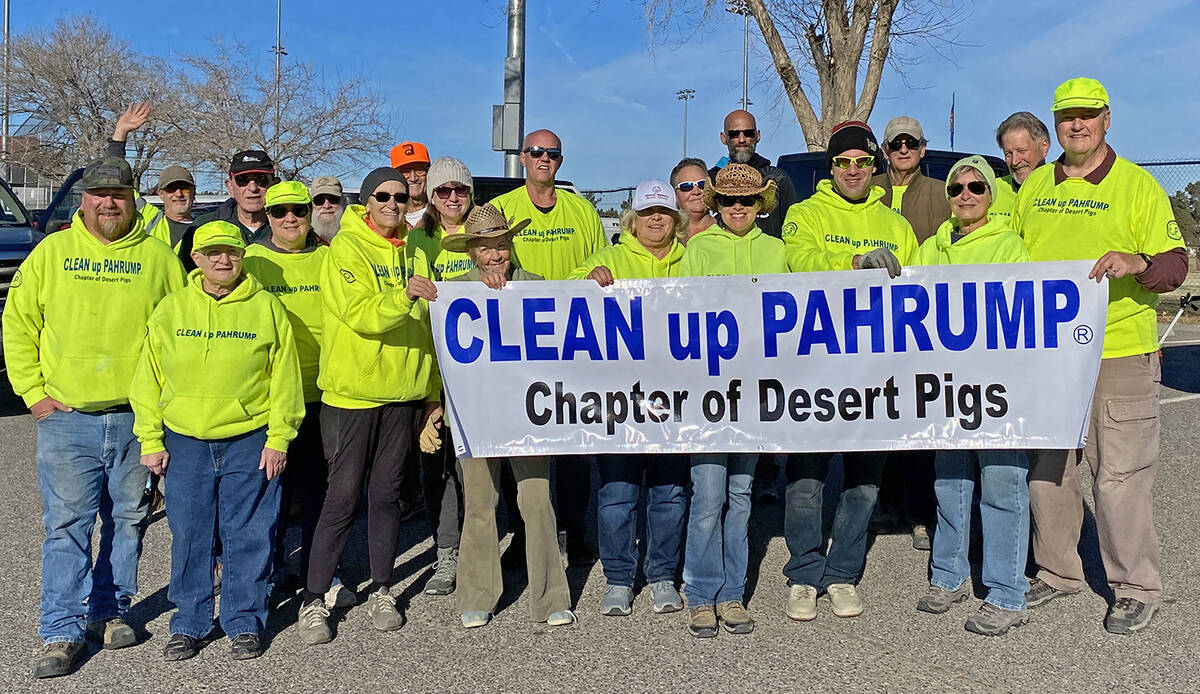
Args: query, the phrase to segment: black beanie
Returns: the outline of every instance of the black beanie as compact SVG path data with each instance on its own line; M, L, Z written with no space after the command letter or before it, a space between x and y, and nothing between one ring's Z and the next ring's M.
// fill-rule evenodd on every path
M397 181L403 184L406 194L408 190L407 182L399 171L390 167L381 167L373 170L365 177L361 185L359 193L359 199L361 204L365 205L367 200L382 183L390 181Z
M865 151L872 155L877 156L879 151L877 140L867 124L859 121L848 121L835 126L832 131L826 154L828 166L832 168L833 158L851 149L857 149Z

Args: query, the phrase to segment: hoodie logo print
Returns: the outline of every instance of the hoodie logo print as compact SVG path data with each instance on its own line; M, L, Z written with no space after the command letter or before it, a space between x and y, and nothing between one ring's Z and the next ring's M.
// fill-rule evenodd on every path
M340 269L340 272L347 283L352 283L356 282L356 278L352 272L346 269Z

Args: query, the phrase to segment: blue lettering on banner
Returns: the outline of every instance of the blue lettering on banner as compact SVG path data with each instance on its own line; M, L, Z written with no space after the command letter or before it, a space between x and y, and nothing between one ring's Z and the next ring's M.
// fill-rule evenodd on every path
M1077 285L1073 282L1066 280L1046 280L1042 282L1043 294L1044 346L1048 348L1056 348L1058 344L1058 326L1075 318L1080 310L1080 295ZM1058 307L1058 299L1061 295L1066 301L1063 307Z
M892 286L891 299L893 336L894 351L899 352L907 351L907 335L910 331L919 351L929 351L933 349L929 334L923 322L929 312L929 296L927 290L921 285L911 285L899 284ZM914 304L911 309L907 308L910 299Z
M499 307L499 299L489 298L486 302L486 308L488 328L488 340L490 347L489 360L493 362L520 361L521 357L520 346L516 344L508 345L503 344L500 328ZM528 317L525 321L528 325Z
M828 354L837 354L841 353L837 337L836 330L824 291L811 291L809 295L797 354L800 356L810 354L812 345L819 342L825 344L825 349ZM816 325L819 319L820 326Z
M553 361L558 360L558 351L553 347L544 347L539 344L538 337L545 335L552 336L554 332L554 322L552 318L544 320L538 320L538 314L555 311L555 300L551 297L545 298L527 298L523 300L524 335L525 341L526 359L530 361Z
M445 320L446 344L452 358L459 363L469 364L477 360L482 353L484 345L483 340L477 337L473 337L468 347L463 347L459 338L459 327L460 319L463 315L473 321L478 320L482 317L478 308L472 300L461 296L450 303Z
M1023 326L1025 338L1024 343L1025 348L1030 349L1035 348L1034 317L1034 283L1030 281L1019 281L1015 283L1011 308L1006 301L1005 290L1003 282L986 282L984 286L986 325L986 347L990 350L998 349L998 327L1003 333L1005 349L1016 349L1019 335Z
M881 353L885 351L883 300L883 286L868 287L868 296L869 306L865 309L859 309L856 302L857 290L852 287L843 290L843 321L845 325L845 351L849 354L858 353L858 328L863 327L871 327L871 353Z
M978 327L976 289L976 284L962 284L963 299L962 330L957 333L953 332L950 317L949 284L945 283L936 283L935 288L936 321L938 340L950 351L965 351L974 343Z
M586 297L574 297L571 302L570 310L568 314L562 359L567 360L573 360L575 352L586 351L592 360L599 361L603 359L595 330L590 318Z

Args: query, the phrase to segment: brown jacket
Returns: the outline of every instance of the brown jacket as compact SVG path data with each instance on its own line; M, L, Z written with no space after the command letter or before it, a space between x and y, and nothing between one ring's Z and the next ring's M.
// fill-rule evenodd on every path
M901 214L911 225L919 243L935 235L940 225L950 218L951 212L945 193L943 181L929 178L918 172L904 192L901 202ZM873 177L871 183L883 188L885 192L881 202L890 208L892 200L892 184L888 175L884 173Z

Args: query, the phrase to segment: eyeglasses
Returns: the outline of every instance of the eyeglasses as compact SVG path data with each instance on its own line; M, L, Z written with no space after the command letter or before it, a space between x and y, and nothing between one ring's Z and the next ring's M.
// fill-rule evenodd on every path
M756 204L761 198L756 195L736 195L732 196L728 195L718 194L714 198L719 207L730 207L739 204L745 207L750 207Z
M561 148L547 148L539 146L532 146L521 149L522 153L526 153L533 159L539 159L544 155L548 155L551 160L556 161L561 160L562 156Z
M328 204L332 205L336 205L340 203L340 196L329 194L321 194L312 198L312 201L315 206L320 207L324 206Z
M275 219L284 219L290 211L296 218L302 218L307 217L310 211L310 206L305 204L285 205L284 204L271 206L268 210L268 214Z
M434 189L434 192L438 198L445 200L449 198L451 194L455 194L460 198L464 198L468 196L470 192L470 188L465 185L458 185L456 186L440 186Z
M381 191L373 194L372 197L381 204L385 204L394 198L397 203L402 205L407 203L409 199L409 195L403 192L394 194Z
M874 166L875 161L875 157L871 155L866 155L852 158L850 157L838 156L833 158L832 162L835 167L842 169L849 169L852 164L860 169L865 169Z
M978 181L971 181L966 184L965 188L975 195L982 195L988 190L985 183ZM964 184L955 182L948 185L947 190L948 195L952 198L957 197L964 191Z
M904 146L911 150L916 150L921 146L922 142L917 139L907 135L902 135L896 137L888 143L889 150L899 152Z
M214 262L224 257L230 260L236 260L240 261L244 253L242 250L230 247L214 246L198 251L201 255L211 262Z
M256 183L259 187L267 187L270 183L272 177L264 173L254 173L252 174L238 174L233 177L234 183L240 187L246 187L252 182Z
M754 138L757 133L757 129L753 128L747 129L733 129L725 131L728 139L735 139L739 137L739 135L744 136L747 138Z
M676 185L677 190L686 193L692 191L693 189L704 190L706 185L706 180L702 179L695 181L689 181L681 182Z
M165 186L162 190L168 193L174 193L180 190L193 190L195 187L185 182L173 182Z

